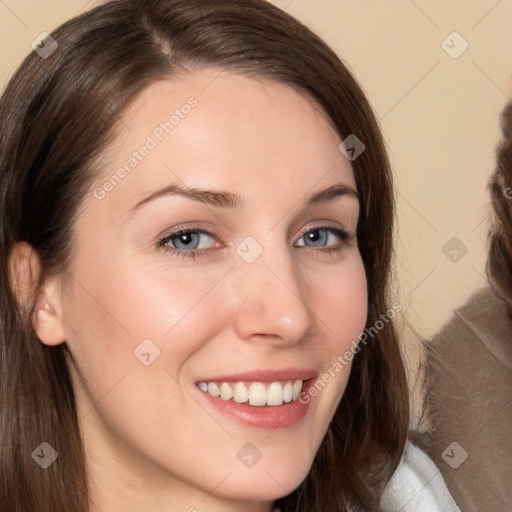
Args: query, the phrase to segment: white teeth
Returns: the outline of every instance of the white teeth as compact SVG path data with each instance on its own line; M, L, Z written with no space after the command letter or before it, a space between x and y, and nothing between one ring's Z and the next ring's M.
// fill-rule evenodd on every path
M245 385L241 382L237 382L234 387L233 390L233 400L238 403L244 403L248 401L249 397L248 391Z
M293 384L293 391L292 400L296 400L298 397L301 391L302 387L302 381L298 380L296 380Z
M291 402L293 398L293 386L291 382L288 382L284 385L283 390L283 400L286 404L287 403Z
M233 396L233 391L230 385L226 383L222 383L220 387L220 397L224 400L230 400Z
M220 395L220 391L218 386L216 383L212 382L210 383L208 383L207 388L208 393L213 396L218 396ZM201 388L204 392L205 390Z
M244 382L239 382L232 384L225 382L200 382L196 385L204 392L227 401L232 399L236 402L242 404L248 402L252 406L277 406L297 400L302 389L303 381L299 380L282 382L274 382L267 384L260 382L253 382L246 386Z
M283 401L283 386L278 382L273 382L270 386L267 392L267 405L272 406L277 406L282 405ZM302 381L296 381L299 382L302 384Z
M267 400L267 394L264 384L257 382L255 382L250 385L249 390L249 403L254 406L262 406L266 404Z

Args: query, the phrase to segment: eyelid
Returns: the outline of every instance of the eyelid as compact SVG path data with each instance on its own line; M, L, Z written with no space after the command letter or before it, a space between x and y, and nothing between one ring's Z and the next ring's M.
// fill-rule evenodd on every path
M187 258L191 258L195 259L196 254L203 256L207 256L211 254L213 248L201 249L191 249L189 250L179 249L166 245L171 239L180 235L191 232L204 234L213 238L220 238L217 230L213 229L207 230L194 226L177 226L167 235L162 238L159 236L158 247L164 247L166 252L170 252L174 255L183 259ZM330 225L329 221L316 221L316 223L303 228L300 233L297 240L300 240L306 233L319 229L329 230L340 238L340 243L324 247L311 247L304 245L299 247L318 253L340 252L349 241L356 240L356 234L340 226L336 226ZM221 242L217 244L217 248L223 248L228 246Z
M171 229L170 231L166 230L167 234L158 236L158 245L163 245L163 242L168 240L183 233L192 232L205 234L215 238L220 238L220 233L216 229L212 228L205 229L198 226L193 226L179 225Z
M299 239L300 238L309 232L318 229L331 229L335 231L341 231L350 236L351 232L339 225L333 225L329 224L329 221L317 221L317 224L310 225L300 231Z
M167 241L172 237L177 236L183 233L192 232L198 232L218 238L220 237L220 233L215 228L208 228L208 230L195 226L178 225L172 229L173 230L166 235L162 235L158 236L159 246L164 240ZM328 221L316 221L316 223L312 225L308 225L299 232L298 238L300 238L310 231L317 229L330 229L342 231L349 235L354 234L349 230L344 228L339 225L330 225Z

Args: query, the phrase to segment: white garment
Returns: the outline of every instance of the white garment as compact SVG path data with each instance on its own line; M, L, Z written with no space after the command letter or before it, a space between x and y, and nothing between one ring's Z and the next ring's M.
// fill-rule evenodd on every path
M449 492L438 468L426 453L410 442L407 442L404 454L400 464L385 490L382 499L381 504L385 512L460 512Z
M442 476L438 468L426 453L410 442L407 442L401 462L387 486L382 497L381 504L384 512L461 512L451 496L445 484ZM273 512L281 512L277 507Z

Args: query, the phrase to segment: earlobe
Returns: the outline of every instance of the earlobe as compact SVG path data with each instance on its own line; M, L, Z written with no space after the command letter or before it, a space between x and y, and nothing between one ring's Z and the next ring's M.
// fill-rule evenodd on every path
M45 282L37 298L32 319L32 326L38 337L41 342L47 345L54 346L62 343L66 341L66 337L64 332L61 314L59 293L56 287L55 279L51 278L50 282Z
M27 319L31 315L30 321L33 329L41 342L47 345L57 345L66 341L61 315L60 300L61 300L57 276L47 277L39 289L42 271L40 261L37 254L33 248L25 242L17 242L9 255L9 272L10 284L17 301L19 307ZM33 303L34 308L31 316Z

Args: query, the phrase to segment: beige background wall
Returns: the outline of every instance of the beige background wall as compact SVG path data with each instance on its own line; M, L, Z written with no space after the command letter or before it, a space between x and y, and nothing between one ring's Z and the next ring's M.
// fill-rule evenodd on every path
M324 38L348 64L368 94L381 122L396 175L399 222L397 265L401 298L412 321L425 336L431 335L450 314L472 291L484 284L485 238L487 228L488 200L485 186L494 165L494 149L500 137L498 115L511 94L512 52L512 0L388 0L384 1L304 0L274 0L275 4L302 20ZM0 81L4 84L21 60L31 49L31 42L43 31L49 32L64 20L100 2L81 0L0 0ZM455 236L457 246L443 248ZM467 43L468 47L461 55L456 57ZM461 34L446 38L455 31ZM461 257L464 246L468 251Z

